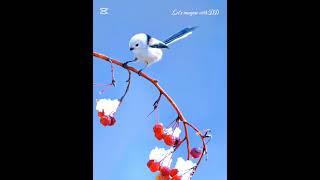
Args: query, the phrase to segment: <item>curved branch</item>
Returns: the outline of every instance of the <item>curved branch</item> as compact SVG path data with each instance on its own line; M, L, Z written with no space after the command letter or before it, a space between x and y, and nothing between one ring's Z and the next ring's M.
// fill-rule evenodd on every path
M183 123L184 128L185 132L185 139L187 143L188 156L187 157L188 161L190 158L190 146L189 139L188 130L187 126L189 126L200 136L203 146L203 150L200 159L199 159L195 168L196 169L200 163L203 157L203 156L207 151L205 140L206 137L202 134L200 130L196 128L196 127L186 120L181 111L173 100L158 83L158 81L152 78L143 72L142 73L141 71L140 76L152 83L159 91L162 95L164 95L171 105L175 110L177 113L179 118ZM139 70L131 66L125 66L124 68L123 63L122 63L114 59L108 57L102 54L95 52L93 52L93 56L104 60L117 65L121 67L137 74L139 74Z

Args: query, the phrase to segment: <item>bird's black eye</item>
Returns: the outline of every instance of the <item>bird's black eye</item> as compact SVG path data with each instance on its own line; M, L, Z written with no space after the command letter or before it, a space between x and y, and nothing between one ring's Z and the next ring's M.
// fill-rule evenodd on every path
M135 44L135 45L137 48L139 44Z

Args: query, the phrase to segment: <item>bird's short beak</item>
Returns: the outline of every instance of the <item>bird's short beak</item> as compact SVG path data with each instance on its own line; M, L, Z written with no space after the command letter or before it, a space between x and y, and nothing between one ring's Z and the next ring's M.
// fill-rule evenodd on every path
M131 46L130 51L131 51L135 48L133 48Z

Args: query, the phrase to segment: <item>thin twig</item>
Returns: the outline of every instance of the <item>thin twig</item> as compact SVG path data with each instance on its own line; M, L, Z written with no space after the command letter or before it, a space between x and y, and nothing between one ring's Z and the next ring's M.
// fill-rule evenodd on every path
M157 99L154 103L153 106L153 110L146 116L148 117L158 108L159 102L162 96L162 95L161 91Z
M115 84L116 80L115 82L114 71L114 67L112 61L113 60L110 60L111 68L112 80L111 84L115 87Z
M120 104L121 104L129 89L131 82L131 71L127 70L128 72L128 80L126 82L128 83L124 94L120 99Z

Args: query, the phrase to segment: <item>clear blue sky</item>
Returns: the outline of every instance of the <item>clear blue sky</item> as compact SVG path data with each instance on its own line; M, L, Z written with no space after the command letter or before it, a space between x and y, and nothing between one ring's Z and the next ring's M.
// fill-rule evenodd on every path
M140 0L128 1L94 0L93 39L93 50L122 61L132 60L132 54L129 50L128 43L130 38L136 33L145 32L162 40L186 27L195 26L200 26L191 36L172 45L169 50L165 50L163 59L144 71L159 81L160 85L170 94L189 121L201 129L212 129L214 136L208 145L209 155L208 161L203 161L194 176L192 180L227 180L227 174L227 53L226 0L174 0L156 1ZM117 122L114 127L103 127L99 122L95 108L95 99L106 98L120 98L125 89L127 72L116 66L115 73L117 84L116 88L110 88L103 95L98 94L100 87L94 87L93 101L94 105L93 123L94 131L93 139L94 167L94 180L146 180L155 179L155 173L151 173L146 166L150 150L156 146L168 148L161 142L157 141L153 135L152 127L155 123L155 115L145 118L152 109L152 105L158 96L158 92L150 83L134 74L132 78L132 85L126 98L116 114ZM94 83L107 83L111 82L110 64L94 57ZM185 11L199 11L211 9L219 9L220 13L218 16L172 16L171 14L174 9ZM163 98L160 103L160 121L167 125L176 117L176 113ZM192 146L198 146L202 143L190 128ZM186 149L183 145L174 156L175 160L178 156L186 157ZM109 8L109 15L99 15L101 6ZM141 68L140 64L134 63L129 65Z

